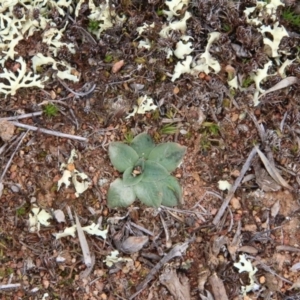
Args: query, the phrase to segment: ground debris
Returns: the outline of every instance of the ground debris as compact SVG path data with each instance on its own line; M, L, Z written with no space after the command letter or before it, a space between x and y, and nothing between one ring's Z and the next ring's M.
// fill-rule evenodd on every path
M170 266L167 265L164 269L162 273L159 277L159 280L161 284L165 285L170 292L176 300L190 300L190 287L188 282L188 278L184 275L180 274L177 273L175 269Z

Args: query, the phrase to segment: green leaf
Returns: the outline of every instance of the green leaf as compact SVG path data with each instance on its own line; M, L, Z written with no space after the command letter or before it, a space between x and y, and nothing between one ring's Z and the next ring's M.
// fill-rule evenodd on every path
M181 201L182 197L182 190L176 178L172 176L169 176L164 180L159 183L162 185L163 196L162 199L162 205L169 206L174 206L178 205Z
M144 168L143 173L144 175L142 181L145 182L150 182L159 181L166 178L168 175L169 177L169 172L161 165L153 161L145 161L144 164Z
M157 145L150 153L148 159L149 160L154 161L165 167L169 172L171 172L175 170L181 162L186 151L186 147L173 142L168 142L170 143L165 143Z
M158 182L146 182L140 181L137 185L133 186L134 191L138 199L143 203L149 206L158 207L159 207L162 201L162 195L163 195L162 191L162 187L160 183Z
M119 207L126 207L130 205L135 201L136 197L136 195L132 187L125 186L122 179L118 178L113 182L111 184L107 194L107 203L110 208Z
M114 142L110 143L108 152L112 164L118 171L123 172L128 168L134 166L138 159L138 155L134 149L133 149L129 146L121 142Z
M134 138L130 146L136 151L140 158L141 157L148 158L149 155L152 150L155 146L155 145L150 135L149 135L145 133L141 133Z
M143 171L141 174L134 176L132 175L135 167L128 167L123 174L123 182L125 186L131 186L136 184L140 182L144 175Z

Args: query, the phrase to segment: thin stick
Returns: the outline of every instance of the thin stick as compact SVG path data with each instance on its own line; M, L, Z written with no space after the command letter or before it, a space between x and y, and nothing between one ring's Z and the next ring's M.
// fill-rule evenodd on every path
M20 283L15 283L17 284L12 284L0 285L0 290L9 289L19 288L21 285Z
M96 86L96 84L87 83L83 85L84 86L80 89L84 91L82 92L77 92L69 88L68 85L58 78L56 79L70 92L76 96L74 97L83 97L89 95L95 90Z
M35 131L39 131L43 133L51 135L56 136L63 138L68 138L76 140L85 141L89 140L88 139L83 137L67 134L56 131L46 129L24 124L18 122L12 121L11 123L16 126L18 127L25 128L29 130Z
M9 121L12 120L17 120L26 118L30 118L30 117L42 115L43 112L42 111L38 111L38 112L31 113L19 115L19 116L8 117L0 118L0 121L5 120Z
M141 226L136 224L132 222L129 222L130 225L151 236L154 236L154 233Z
M88 244L84 233L79 220L77 214L75 213L76 226L79 240L83 255L83 260L85 264L88 268L93 267L92 257L90 252Z
M264 127L258 123L258 122L255 116L251 111L247 110L246 110L248 114L252 120L254 124L255 125L260 137L262 143L266 142L265 141L265 137L266 133Z
M19 148L23 140L27 134L28 133L28 129L26 132L22 134L19 142L10 158L1 176L0 177L0 181L1 183L3 179L12 161L13 157L14 157L16 152Z
M172 240L170 239L170 235L166 224L161 214L160 217L165 233L166 243L166 247L167 249L171 248L172 244Z
M236 190L240 184L246 172L249 168L252 160L256 154L256 147L254 147L251 151L244 165L243 166L239 176L235 181L223 203L220 208L218 212L213 221L213 224L216 226L219 222L225 211Z
M66 207L69 218L73 227L74 223L75 224L74 220L70 207L67 205Z

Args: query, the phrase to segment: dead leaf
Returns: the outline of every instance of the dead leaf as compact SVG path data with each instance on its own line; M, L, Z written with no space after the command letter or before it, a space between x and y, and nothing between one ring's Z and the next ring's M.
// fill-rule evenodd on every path
M283 268L283 267L287 260L287 255L279 253L275 253L275 255L273 255L273 259L274 261L277 265L277 268L280 272Z
M278 199L272 206L271 209L271 215L274 219L276 217L280 209L280 203Z
M234 237L230 243L229 245L227 242L227 247L229 252L231 256L234 261L236 260L236 253L239 247L241 240L241 221L239 221L238 224Z
M255 232L257 232L257 226L254 224L245 224L244 229L244 231Z
M179 89L176 85L173 90L173 92L175 95L179 93L180 90Z
M6 142L10 140L14 134L15 126L10 122L6 120L0 120L0 136L3 141Z
M211 275L211 274L208 268L204 268L203 266L203 269L201 269L198 275L198 288L200 292L203 292L205 288L206 287L204 287L207 282L208 277Z
M202 291L206 293L206 296L201 294L200 295L201 300L215 300L211 293L207 290Z
M255 146L255 148L260 157L260 158L269 174L277 183L290 190L294 190L293 189L282 177L278 171L269 161L266 156L262 153L258 147L259 146Z
M238 198L234 197L233 197L230 202L233 208L233 209L237 210L241 208L241 204Z
M300 288L300 279L297 279L296 282L292 283L294 284L287 290L298 289Z
M113 65L112 69L112 73L116 73L122 68L124 64L124 60L121 60L117 62Z
M196 172L192 172L192 177L198 182L200 182L200 177L198 173Z
M296 83L298 83L300 82L298 78L294 76L289 76L291 77L287 77L282 80L274 86L263 93L257 98L259 99L263 96L271 92L277 91L277 90L285 88Z
M209 277L208 281L212 289L212 292L215 299L229 300L228 299L227 294L225 288L223 281L224 280L221 280L215 272Z
M289 269L294 272L295 272L299 271L300 267L300 263L299 262L295 264Z
M248 254L255 255L259 252L258 251L255 247L251 246L243 246L239 248L238 251L239 252L244 252Z
M65 216L62 210L58 209L53 212L53 213L57 222L61 223L62 222L66 222L65 217Z
M144 245L148 242L149 238L146 236L133 236L129 237L122 242L121 247L122 251L129 254L137 252L142 249Z

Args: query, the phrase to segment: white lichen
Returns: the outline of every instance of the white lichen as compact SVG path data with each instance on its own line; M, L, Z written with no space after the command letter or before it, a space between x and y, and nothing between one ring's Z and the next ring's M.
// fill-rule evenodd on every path
M257 271L257 268L252 266L252 265L251 261L246 259L245 255L240 255L239 257L239 261L238 263L234 263L234 266L239 269L239 273L246 272L248 272L248 274L250 281L249 285L245 286L242 286L241 291L244 296L249 292L252 291L256 291L259 287L259 285L255 283L255 275Z
M82 226L82 230L91 235L95 235L104 238L102 239L107 239L108 229L102 230L99 229L99 225L94 223L91 224L87 226L83 227ZM54 233L55 238L58 239L69 236L71 236L74 238L75 238L77 230L77 226L75 225L73 225L73 226L65 228L63 232L58 233Z
M285 27L281 26L280 27L278 22L277 22L271 26L263 26L259 29L258 29L263 35L263 40L264 44L269 46L271 49L271 57L276 58L274 57L279 57L280 55L278 52L279 46L281 41L283 37L287 37L289 36L287 31L286 31ZM271 38L269 37L266 33L267 33L273 37Z
M56 76L61 79L67 79L74 82L78 82L80 79L79 73L78 76L77 76L71 73L75 70L66 62L61 60L57 62L54 58L45 56L41 53L37 53L32 59L32 67L35 73L36 71L37 73L38 68L44 65L46 65L50 64L54 70L57 70ZM62 68L66 70L61 71Z
M175 20L171 22L167 25L168 24L164 24L162 29L159 34L161 37L166 38L170 37L173 30L174 31L180 31L184 35L187 29L187 20L192 16L190 12L186 11L182 19L180 20Z
M211 47L212 44L220 37L220 33L218 32L213 32L209 34L209 37L206 48L204 53L200 55L200 58L196 60L192 69L192 74L197 75L201 72L203 72L207 74L211 72L212 71L214 71L214 73L218 73L221 69L220 63L213 57L212 56L209 51Z
M0 93L4 93L6 97L8 94L15 95L17 90L21 88L35 87L44 88L44 85L41 80L39 75L33 74L33 72L27 72L27 68L26 63L22 57L21 57L16 60L20 65L19 68L16 72L13 72L4 68L3 69L4 73L0 74L0 78L6 79L7 83L3 82L0 82ZM47 79L46 77L45 80Z
M73 80L75 82L80 79L71 73L72 68L64 62L60 62L53 59L57 56L59 49L66 46L71 53L75 53L75 48L74 44L61 41L67 25L67 22L64 28L58 29L54 20L49 17L50 10L55 9L60 16L65 16L68 10L72 13L72 0L14 0L10 1L4 0L0 2L0 65L3 67L8 59L14 60L20 64L20 68L15 72L3 68L3 72L0 76L3 80L0 84L0 93L7 95L14 95L19 88L24 87L35 87L44 88L44 84L41 81L40 76L29 71L27 71L27 67L23 57L16 58L19 54L15 49L18 44L21 40L25 40L36 32L42 33L42 42L48 45L48 54L54 67L63 66L63 68L57 68L57 76L63 79ZM17 17L14 12L14 6L19 3L19 9L20 15ZM36 19L34 15L34 11L39 11L39 15Z
M67 187L69 187L72 181L76 191L75 196L77 197L89 188L90 184L90 182L89 178L86 174L75 169L74 162L74 158L78 156L77 155L75 149L73 149L69 158L67 164L62 164L60 168L61 171L63 171L63 175L59 181L58 180L58 185L57 190L59 190L63 184ZM77 179L80 178L80 180Z
M173 81L173 82L177 79L183 74L186 73L190 73L191 71L191 66L190 68L192 61L193 57L189 55L187 56L186 56L185 60L177 62L176 66L175 66L173 75L171 81Z
M124 258L118 257L119 253L118 249L113 251L109 254L111 255L107 255L103 262L109 267L114 266L112 265L118 262L132 262L132 259L130 258Z
M49 219L52 219L52 216L48 212L43 209L42 209L37 206L35 204L31 210L31 212L29 215L29 231L31 232L35 232L40 230L40 226L42 225L45 226L49 226L50 224Z
M126 19L125 15L122 17L117 15L115 11L114 5L110 5L110 1L108 0L98 6L94 4L93 0L89 0L88 6L91 11L91 14L87 17L92 21L97 22L98 24L97 28L88 30L92 33L96 35L98 39L99 39L102 32L112 27L116 24L122 24ZM76 8L77 13L78 13L78 9Z
M175 52L174 50L174 54L177 58L181 59L184 59L186 55L188 55L194 51L193 46L190 40L194 39L190 36L185 35L181 36L181 37L179 42L177 42Z
M139 105L133 107L133 112L127 115L126 119L127 119L135 115L136 114L145 114L145 113L156 109L157 107L154 103L152 98L146 95L145 95L143 96L142 96L137 99L137 104Z
M167 16L167 20L170 21L175 15L176 17L180 15L180 11L189 4L190 1L188 0L172 0L170 1L166 1L165 3L167 7L168 5L168 10L163 10L163 13Z

